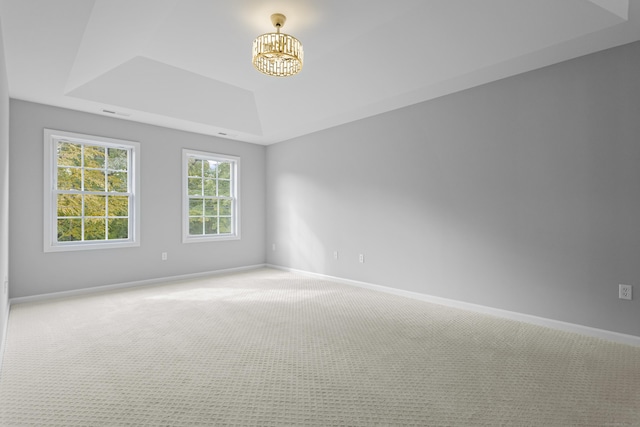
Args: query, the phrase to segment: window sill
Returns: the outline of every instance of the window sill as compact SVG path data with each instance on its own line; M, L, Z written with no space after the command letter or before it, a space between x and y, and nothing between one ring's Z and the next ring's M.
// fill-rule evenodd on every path
M202 237L193 236L183 237L183 243L199 243L210 242L223 241L240 240L240 235L222 235L220 236L200 236Z
M90 243L85 242L81 243L57 244L56 245L46 244L44 248L44 252L57 252L80 251L88 250L107 249L111 249L133 247L139 247L141 243L132 241L122 242L102 242Z

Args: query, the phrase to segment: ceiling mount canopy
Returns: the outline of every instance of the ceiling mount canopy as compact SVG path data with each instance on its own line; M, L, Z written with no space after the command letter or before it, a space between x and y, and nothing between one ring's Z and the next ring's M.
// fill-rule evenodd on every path
M300 41L294 37L280 32L287 18L282 14L276 13L271 15L271 19L272 23L276 29L277 33L268 33L258 36L253 43L253 65L259 71L270 76L285 77L294 75L301 71L303 64L303 47Z

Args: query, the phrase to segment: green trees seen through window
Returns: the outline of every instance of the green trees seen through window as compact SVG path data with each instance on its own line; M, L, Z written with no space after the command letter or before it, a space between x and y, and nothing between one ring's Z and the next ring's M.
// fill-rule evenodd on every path
M233 233L234 229L233 219L234 215L233 170L235 162L214 157L208 158L192 155L187 155L188 219L188 233L192 236L228 235Z
M57 141L56 173L57 237L58 242L89 241L128 239L129 235L130 200L129 187L129 163L130 150L124 148L85 144L66 141Z

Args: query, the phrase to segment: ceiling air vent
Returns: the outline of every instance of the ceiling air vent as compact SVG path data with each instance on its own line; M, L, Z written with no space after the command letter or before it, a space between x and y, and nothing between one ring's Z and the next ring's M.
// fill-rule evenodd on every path
M129 113L120 112L112 110L102 109L102 112L105 113L109 114L122 116L127 117L131 116L130 115Z

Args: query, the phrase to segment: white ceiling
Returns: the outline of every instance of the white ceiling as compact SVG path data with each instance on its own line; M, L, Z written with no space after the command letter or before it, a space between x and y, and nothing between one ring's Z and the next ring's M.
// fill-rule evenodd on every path
M261 144L273 143L409 105L543 66L640 39L640 0L184 0L0 0L0 9L11 97L105 115L104 109L116 112L115 117L218 136ZM250 58L252 41L259 34L272 31L269 15L276 12L284 13L288 18L283 30L302 41L305 51L305 67L299 75L288 78L267 77L253 69Z

